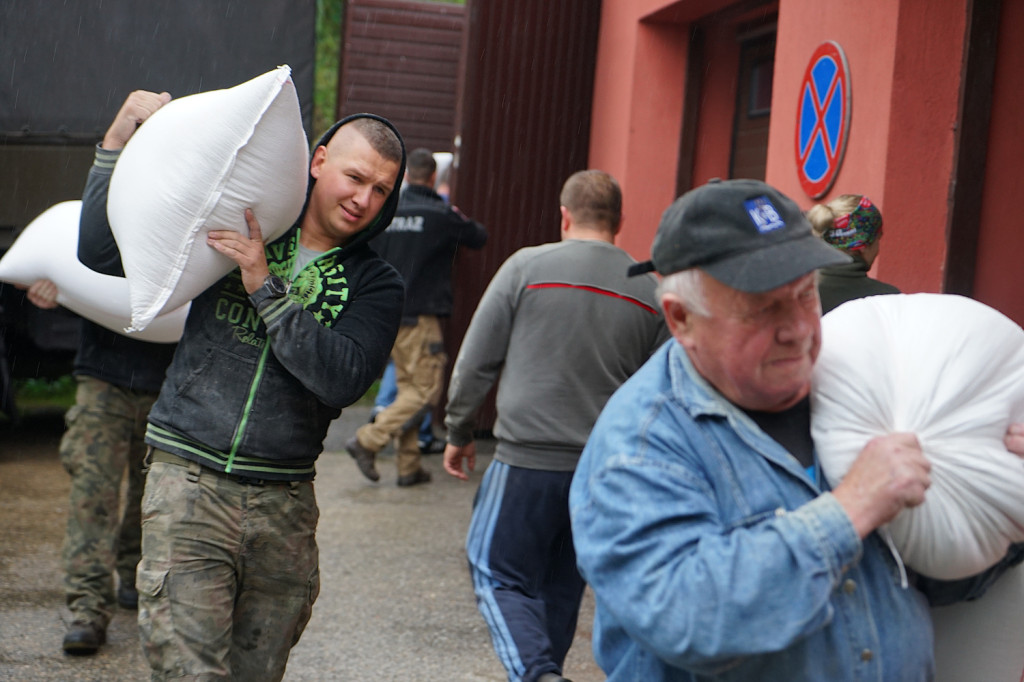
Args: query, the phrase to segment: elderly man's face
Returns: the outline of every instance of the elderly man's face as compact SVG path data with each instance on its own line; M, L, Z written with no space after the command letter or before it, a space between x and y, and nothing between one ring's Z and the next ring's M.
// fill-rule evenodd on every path
M812 369L820 348L820 306L814 273L765 293L751 294L735 290L702 273L710 316L702 317L684 310L677 298L675 306L667 303L666 310L673 335L685 349L698 372L732 402L746 410L779 411L790 408L809 393Z

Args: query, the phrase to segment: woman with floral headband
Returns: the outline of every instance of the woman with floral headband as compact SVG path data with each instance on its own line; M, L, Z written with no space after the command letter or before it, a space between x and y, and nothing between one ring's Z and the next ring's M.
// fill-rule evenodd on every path
M880 211L865 195L844 194L825 204L819 204L810 209L806 215L814 230L824 241L853 257L852 263L820 269L819 290L823 315L846 301L874 295L900 293L899 289L887 283L868 277L868 272L879 252L879 246L882 233L882 217Z

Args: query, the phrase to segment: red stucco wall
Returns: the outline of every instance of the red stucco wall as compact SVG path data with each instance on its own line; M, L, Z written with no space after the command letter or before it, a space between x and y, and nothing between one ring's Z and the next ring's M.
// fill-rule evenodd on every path
M782 0L779 4L772 112L766 178L808 209L815 202L804 194L797 177L794 150L799 85L812 52L824 40L834 40L844 48L851 70L853 108L849 140L842 169L825 201L843 192L865 193L881 207L887 228L874 274L908 292L941 290L946 252L946 235L968 0L945 0L933 3L910 0ZM623 184L626 224L618 243L637 257L646 258L662 211L675 197L691 22L730 6L728 1L603 0L589 164L612 172ZM1004 2L975 294L1019 321L1024 320L1024 297L1017 294L1024 278L1024 243L1016 235L1016 196L1021 186L1020 159L1024 153L1024 131L1017 120L1024 107L1024 3ZM730 30L716 31L712 26L706 34L705 52L709 57L698 116L694 183L727 174L736 81L736 37Z
M849 144L840 174L824 202L842 193L865 193L880 206L885 222L885 235L875 274L909 292L941 290L949 184L952 168L965 11L963 0L950 0L941 3L895 2L888 0L834 0L826 4L810 0L786 0L780 7L767 179L808 207L815 202L804 194L797 180L794 143L799 84L812 51L822 41L833 39L843 47L850 65L853 103Z
M621 182L624 195L624 226L617 243L641 260L648 257L650 245L662 212L675 198L689 36L687 30L689 18L719 9L729 4L727 0L668 2L661 0L606 0L602 5L601 26L595 82L589 165L610 172Z
M594 94L589 165L610 172L622 184L624 224L616 243L639 259L645 259L661 212L672 199L681 123L687 42L672 25L641 25L640 19L666 3L656 0L603 2Z

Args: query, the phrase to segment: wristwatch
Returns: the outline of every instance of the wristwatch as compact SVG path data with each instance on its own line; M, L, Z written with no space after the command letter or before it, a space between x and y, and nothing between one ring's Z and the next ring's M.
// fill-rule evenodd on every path
M272 299L281 298L287 295L289 287L280 277L270 274L265 279L261 287L249 295L250 301L257 307L263 302L268 299Z

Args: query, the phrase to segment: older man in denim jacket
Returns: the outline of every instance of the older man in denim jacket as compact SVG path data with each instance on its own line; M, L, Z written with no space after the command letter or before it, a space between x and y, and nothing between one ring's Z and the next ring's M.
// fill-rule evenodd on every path
M679 198L664 214L646 267L662 273L661 303L675 341L665 345L608 402L589 439L572 484L570 499L573 532L580 569L596 595L594 656L612 681L924 681L933 677L933 647L928 605L976 596L1008 566L1021 561L1024 548L1015 545L1000 564L981 576L949 584L906 574L899 559L875 531L903 509L920 504L930 483L929 464L913 434L893 434L869 441L841 483L831 491L819 471L810 434L809 379L821 344L815 269L845 263L848 257L817 240L795 203L761 181L737 180L710 183ZM1020 425L1012 426L1006 445L1021 455Z

